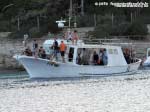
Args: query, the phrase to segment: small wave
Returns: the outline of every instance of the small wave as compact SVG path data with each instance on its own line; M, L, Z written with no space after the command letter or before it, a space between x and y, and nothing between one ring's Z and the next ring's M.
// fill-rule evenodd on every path
M125 75L113 76L97 77L96 76L92 77L86 77L70 78L58 78L42 79L29 79L28 75L26 74L18 75L18 74L13 75L1 76L0 79L0 89L4 89L21 88L29 88L42 87L53 86L57 86L71 84L81 84L98 83L104 83L115 81L127 81L144 80L149 80L150 78L150 70L142 71L144 70L139 70L139 72L135 74L129 75Z

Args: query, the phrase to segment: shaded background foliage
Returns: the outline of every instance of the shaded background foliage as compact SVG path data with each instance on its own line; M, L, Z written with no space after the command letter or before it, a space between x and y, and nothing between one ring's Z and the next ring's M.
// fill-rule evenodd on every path
M62 30L58 28L56 23L55 22L55 21L60 19L61 17L66 20L68 21L68 17L70 0L5 0L1 0L0 3L0 31L8 31L13 32L12 38L13 37L22 37L23 33L27 33L32 37L39 37L47 33L48 32L57 33ZM147 29L146 24L150 24L150 7L146 8L118 8L111 6L103 6L99 7L94 5L95 2L129 2L134 2L133 1L129 0L84 0L84 15L81 15L81 1L79 0L72 0L73 2L73 17L71 21L72 25L76 20L78 28L79 27L95 27L95 31L91 34L98 38L113 35L147 35ZM144 2L148 2L150 4L150 0L140 0L140 1ZM18 17L19 19L20 29L18 29ZM39 19L39 29L38 26L37 19ZM133 0L135 2L139 2L139 0ZM112 13L114 18L113 19L113 24L112 21ZM132 22L131 19L131 13L132 15ZM67 21L66 26L68 23Z

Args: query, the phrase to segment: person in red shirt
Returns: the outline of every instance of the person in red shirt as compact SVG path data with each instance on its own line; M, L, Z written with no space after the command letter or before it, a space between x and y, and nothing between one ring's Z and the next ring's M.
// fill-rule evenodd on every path
M66 46L62 40L60 46L60 51L63 63L64 61L65 63L64 55L65 57Z

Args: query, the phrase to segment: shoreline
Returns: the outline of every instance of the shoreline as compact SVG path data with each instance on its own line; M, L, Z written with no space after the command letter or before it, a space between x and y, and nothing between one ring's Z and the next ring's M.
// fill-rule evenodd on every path
M25 70L15 69L4 68L0 68L0 75L9 74L17 73L18 72L23 71Z

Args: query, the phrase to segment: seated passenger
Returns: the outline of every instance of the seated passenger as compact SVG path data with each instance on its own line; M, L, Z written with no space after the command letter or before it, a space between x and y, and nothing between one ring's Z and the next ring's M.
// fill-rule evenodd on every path
M44 49L42 48L44 47L40 47L38 55L40 56L38 57L45 59L46 58L46 54Z
M44 50L41 56L43 59L46 59L46 55L45 50Z
M32 52L29 46L25 49L24 54L27 56L32 56Z

